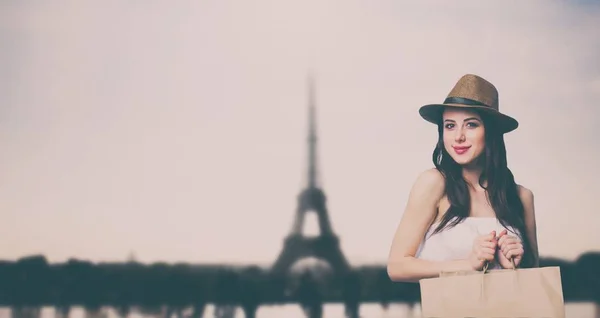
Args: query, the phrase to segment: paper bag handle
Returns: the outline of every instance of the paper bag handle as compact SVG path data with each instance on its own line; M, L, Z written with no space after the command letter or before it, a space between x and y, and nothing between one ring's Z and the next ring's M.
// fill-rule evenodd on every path
M489 263L490 262L486 261L482 270L483 273L486 273L488 269L489 265ZM516 266L514 261L514 257L511 257L510 262L511 260L512 270L516 270Z

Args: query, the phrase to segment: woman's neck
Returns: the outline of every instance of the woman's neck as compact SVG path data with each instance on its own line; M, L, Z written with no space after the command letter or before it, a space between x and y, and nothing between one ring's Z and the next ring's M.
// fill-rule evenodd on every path
M469 186L474 189L480 189L481 187L479 183L480 177L482 173L482 168L478 167L469 167L465 166L464 168L463 166L462 173L463 177Z

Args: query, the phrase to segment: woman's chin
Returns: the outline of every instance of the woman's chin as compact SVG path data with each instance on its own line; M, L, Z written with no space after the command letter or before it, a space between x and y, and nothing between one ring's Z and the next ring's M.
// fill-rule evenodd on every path
M474 161L474 160L471 156L457 155L459 156L454 156L453 158L456 163L462 166L466 166L471 165Z

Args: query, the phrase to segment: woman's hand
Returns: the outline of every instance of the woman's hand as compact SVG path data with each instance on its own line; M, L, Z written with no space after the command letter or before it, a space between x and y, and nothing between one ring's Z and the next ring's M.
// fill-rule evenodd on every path
M500 265L504 268L508 268L512 269L513 267L511 262L511 258L513 258L515 267L517 267L521 261L524 253L523 245L518 237L512 235L508 235L508 231L505 229L500 233L498 241L498 245L497 258Z
M473 247L469 260L470 264L474 270L481 270L486 262L494 261L496 250L498 246L498 242L496 238L496 231L492 231L490 234L484 235L479 236L474 240Z

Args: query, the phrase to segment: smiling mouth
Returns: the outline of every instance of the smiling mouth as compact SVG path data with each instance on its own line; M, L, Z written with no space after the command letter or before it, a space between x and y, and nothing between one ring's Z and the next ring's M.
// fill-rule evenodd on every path
M470 146L468 147L453 147L453 148L457 154L462 154L466 152L470 147Z

